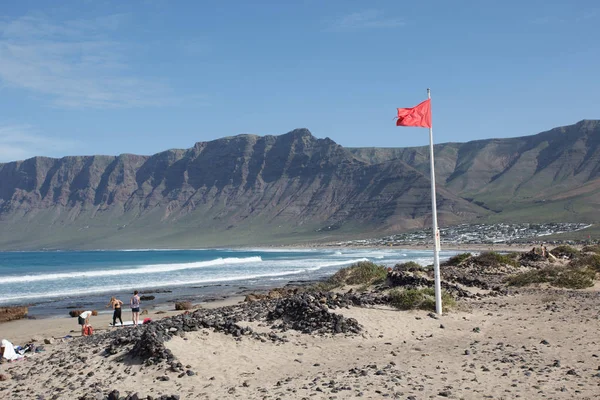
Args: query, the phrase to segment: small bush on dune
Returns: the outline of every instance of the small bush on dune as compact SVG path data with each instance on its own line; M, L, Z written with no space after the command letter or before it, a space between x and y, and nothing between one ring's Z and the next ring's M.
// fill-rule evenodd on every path
M366 261L364 262L359 262L349 267L349 275L345 283L352 285L365 284L369 284L385 280L387 273L387 269L383 266L377 265L371 262Z
M554 282L553 281L554 286L575 289L582 289L593 286L596 273L594 270L587 268L573 268L567 269L556 278Z
M472 257L472 253L463 253L454 256L447 260L444 264L444 265L451 266L457 266L466 260Z
M377 265L368 261L359 262L348 267L341 269L328 279L326 281L315 284L312 288L319 291L328 291L344 285L361 285L365 286L384 282L387 276L387 269L383 266Z
M583 253L593 253L600 254L600 245L589 245L584 247L583 247L581 251Z
M511 276L506 281L508 285L515 286L525 286L535 284L547 283L553 286L574 289L581 289L593 286L594 283L595 271L589 268L567 267L550 267L548 268L538 269Z
M510 286L515 286L519 287L526 286L533 284L547 283L550 279L548 271L542 272L542 270L533 270L510 276L506 279L506 283Z
M570 266L575 267L588 267L596 272L600 272L600 254L589 254L573 259L569 264Z
M495 267L503 265L511 265L517 267L519 266L519 264L512 252L511 254L506 255L495 252L484 252L477 256L473 257L474 262L480 265L490 266Z
M567 245L562 245L550 250L551 254L558 258L562 258L565 257L569 259L572 259L576 257L580 254L579 250L571 246Z
M422 289L409 289L401 290L395 289L389 292L391 305L396 308L403 310L417 309L435 311L435 293L433 288L426 288ZM453 308L456 304L455 299L449 294L443 291L442 294L442 303L444 308Z
M408 262L394 265L394 269L396 270L412 272L421 272L425 271L425 268L419 264L413 261Z
M336 284L328 280L327 280L320 282L316 283L308 288L308 291L325 292L330 291L342 285Z

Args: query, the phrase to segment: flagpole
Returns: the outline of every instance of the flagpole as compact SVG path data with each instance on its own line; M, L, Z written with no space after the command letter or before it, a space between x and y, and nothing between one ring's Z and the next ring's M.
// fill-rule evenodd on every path
M438 315L442 315L441 283L440 274L439 258L440 236L437 224L436 194L435 189L434 151L433 144L432 127L430 127L429 130L430 152L430 163L432 206L432 225L434 248L434 273L435 289L436 311ZM427 89L428 99L431 99L430 88Z

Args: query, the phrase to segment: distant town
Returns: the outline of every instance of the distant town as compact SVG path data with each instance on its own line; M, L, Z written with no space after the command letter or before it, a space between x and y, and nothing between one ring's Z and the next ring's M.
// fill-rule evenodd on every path
M508 244L528 242L544 242L544 236L580 230L592 226L585 223L555 223L533 224L526 223L516 224L501 223L499 224L463 224L450 227L440 228L440 242L448 244ZM345 246L387 246L410 245L428 245L433 243L433 237L431 229L416 231L392 235L381 238L366 239L338 242L334 245Z

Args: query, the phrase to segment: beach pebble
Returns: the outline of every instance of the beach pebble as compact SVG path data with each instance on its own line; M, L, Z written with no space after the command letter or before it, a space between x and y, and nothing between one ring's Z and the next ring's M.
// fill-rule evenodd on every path
M51 338L45 338L44 341L45 344L49 345L54 343L54 340Z

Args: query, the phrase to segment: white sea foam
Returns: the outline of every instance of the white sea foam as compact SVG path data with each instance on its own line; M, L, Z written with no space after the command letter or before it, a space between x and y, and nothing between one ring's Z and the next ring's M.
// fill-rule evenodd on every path
M181 277L166 277L161 280L154 280L150 279L146 281L142 280L136 282L135 287L148 289L161 287L180 286L250 280L255 279L275 279L281 277L311 273L326 268L347 265L360 261L368 261L364 258L332 262L310 263L311 267L301 267L283 271L266 272L254 274L243 274L235 275L235 272L230 270L225 275L199 278L187 277L187 279L181 279ZM8 296L0 297L0 304L26 300L30 299L47 298L68 297L86 294L118 292L131 290L132 284L124 282L120 285L111 285L84 287L78 286L77 289L69 289L65 288L52 290L44 292L30 292L26 294L14 294L11 292ZM250 257L250 259L259 259L260 262L260 257Z
M145 274L167 272L190 269L204 268L208 267L234 265L249 263L258 263L262 262L262 258L258 255L253 257L237 258L218 258L213 260L189 263L171 264L160 264L140 266L127 266L116 269L104 270L46 274L17 276L5 276L0 280L0 284L20 283L29 282L44 281L64 279L102 277L139 274Z
M336 266L340 266L354 263L359 262L370 261L366 258L360 258L356 259L351 259L342 261L332 262L323 263L317 264L319 269L320 268L331 267Z
M157 282L141 283L136 286L146 289L164 287L194 285L201 284L227 282L248 280L262 278L271 278L302 274L308 271L315 271L323 267L312 267L314 268L298 269L289 271L264 274L246 275L239 275L223 277L191 280L173 280L166 282ZM131 285L115 285L111 286L104 286L90 287L82 289L75 289L56 291L24 294L8 296L0 298L0 304L30 299L63 297L97 293L111 293L131 290Z
M320 251L319 249L297 248L244 248L240 249L219 249L219 250L231 252L251 252L272 253L308 253Z

